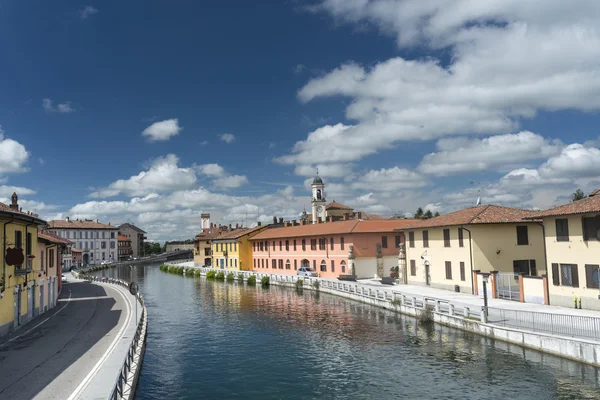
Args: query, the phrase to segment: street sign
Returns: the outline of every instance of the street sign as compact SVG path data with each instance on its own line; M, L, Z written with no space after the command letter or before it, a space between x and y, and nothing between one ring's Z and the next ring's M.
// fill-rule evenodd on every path
M138 292L138 284L135 282L131 282L129 285L129 290L131 294L135 296Z

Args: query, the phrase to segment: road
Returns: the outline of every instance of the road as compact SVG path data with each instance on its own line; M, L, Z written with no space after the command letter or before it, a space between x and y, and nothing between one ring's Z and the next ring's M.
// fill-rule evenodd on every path
M68 399L77 389L84 389L80 384L90 378L90 373L111 347L112 342L118 337L122 327L132 319L128 301L117 288L106 285L99 285L78 281L63 284L63 289L57 305L54 309L40 316L23 328L0 342L0 399ZM106 382L109 392L115 382Z

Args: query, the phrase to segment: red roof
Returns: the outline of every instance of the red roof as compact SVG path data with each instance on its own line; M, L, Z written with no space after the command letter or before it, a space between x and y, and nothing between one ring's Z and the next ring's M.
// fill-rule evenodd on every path
M74 244L71 241L60 237L52 233L48 232L46 232L38 231L38 239L40 239L48 241L52 243L65 244L69 245L70 244Z
M118 241L131 241L130 239L122 235L119 235L118 237Z
M331 209L352 210L354 209L350 207L337 202L335 200L330 203L326 205L326 210Z
M68 220L70 221L62 220L51 220L53 221L48 221L49 227L53 229L106 229L117 230L119 227L115 226L99 223L95 221L85 220Z
M268 226L259 226L252 228L241 228L226 232L223 232L217 236L212 239L214 240L218 240L237 239L243 236L251 234L262 229L266 228Z
M596 196L595 190L589 197L576 201L539 212L533 214L530 218L536 218L569 215L574 215L592 213L600 213L600 196Z
M25 212L14 210L8 205L4 204L5 203L0 202L0 211L3 212L9 212L14 214L18 217L18 216L22 216L34 218L38 220L41 223L45 224L45 221L44 221L36 214L29 212Z
M463 225L478 224L520 223L524 223L533 222L525 218L532 217L535 219L537 215L534 211L507 207L492 205L482 205L461 210L429 219L417 220L410 225L407 229L416 229L430 227L437 227Z

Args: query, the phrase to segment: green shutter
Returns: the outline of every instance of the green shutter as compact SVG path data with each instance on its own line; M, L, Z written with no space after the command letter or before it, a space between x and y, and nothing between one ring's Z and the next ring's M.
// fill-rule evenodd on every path
M558 286L560 285L559 264L558 263L552 263L552 277L553 285Z

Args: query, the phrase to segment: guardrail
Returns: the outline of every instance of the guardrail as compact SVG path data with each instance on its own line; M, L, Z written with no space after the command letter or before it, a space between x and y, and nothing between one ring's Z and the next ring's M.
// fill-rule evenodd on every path
M145 348L148 322L147 317L147 310L145 306L143 296L138 292L135 296L141 307L142 311L132 342L129 348L123 364L120 370L112 391L107 399L114 400L132 399L134 394ZM129 283L121 279L93 276L82 274L78 276L90 282L97 282L113 284L125 287L129 287Z

